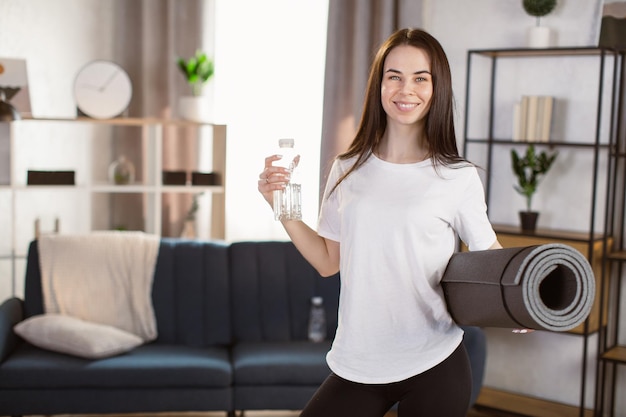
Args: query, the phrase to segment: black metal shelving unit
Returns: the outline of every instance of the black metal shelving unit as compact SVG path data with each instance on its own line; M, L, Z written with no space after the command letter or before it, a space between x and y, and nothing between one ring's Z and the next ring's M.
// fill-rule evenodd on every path
M488 207L497 204L493 195L493 187L494 148L512 148L532 143L539 148L568 148L591 153L593 162L589 178L591 182L591 195L585 197L589 199L588 233L582 233L588 244L587 257L590 263L605 262L594 248L599 236L604 247L603 255L609 250L615 231L607 226L602 230L597 230L596 224L602 221L601 214L607 217L615 211L604 213L599 208L599 191L606 187L609 196L610 179L602 176L605 160L611 169L619 171L622 175L621 183L612 185L616 191L622 185L622 193L613 193L612 198L623 202L626 195L626 144L614 152L618 129L615 115L623 113L622 100L616 100L623 95L623 54L607 48L581 47L566 48L530 49L494 49L468 50L467 61L463 155L473 161L476 149L483 153L484 183ZM587 71L590 80L597 79L598 89L595 102L596 122L593 137L577 138L553 137L547 142L514 141L512 137L495 130L502 104L498 100L502 93L499 89L507 86L498 85L498 77L503 70L498 65L504 60L547 59L572 59L575 64L579 64L578 57L592 58L597 64L597 72L590 72L582 67L579 71ZM597 296L599 314L593 323L586 321L580 333L582 347L581 362L580 399L578 407L564 404L558 415L567 416L602 416L595 411L585 407L588 385L587 368L591 334L598 333L600 359L597 365L595 394L597 410L599 396L606 397L606 391L615 390L615 380L612 385L603 383L609 361L613 361L614 354L609 352L618 352L626 356L626 347L621 346L612 351L606 349L617 336L607 337L604 298ZM479 103L476 110L472 108L474 67L477 61L484 77L480 92L485 97L486 103ZM480 135L473 134L470 124L479 119L486 127ZM559 77L561 68L555 67L553 72L546 73L544 77ZM609 155L621 155L622 166L612 162L616 157L611 159ZM623 229L625 208L622 204L619 226ZM608 111L611 125L607 134L606 118ZM553 231L552 237L559 240L559 231ZM622 259L614 262L623 262L626 268L626 251ZM603 282L604 277L595 277L598 283ZM618 239L620 246L626 248L626 242L621 246L623 239ZM550 401L550 408L554 411L555 403ZM608 99L607 93L610 97L611 106L606 106ZM622 90L620 97L615 90ZM563 232L564 240L569 232ZM621 360L626 364L626 358L622 356ZM520 236L529 234L519 231ZM613 204L608 201L605 208ZM605 288L603 283L598 290Z
M613 237L613 245L606 247L601 290L601 302L602 322L606 324L600 329L599 342L599 354L597 371L596 410L596 417L614 416L616 411L618 367L626 365L626 336L620 328L620 324L626 315L626 306L621 293L625 291L626 281L626 210L626 109L624 105L626 73L624 62L626 51L619 51L619 65L615 67L614 77L619 80L619 86L613 92L612 102L611 137L608 170L608 177L605 234Z

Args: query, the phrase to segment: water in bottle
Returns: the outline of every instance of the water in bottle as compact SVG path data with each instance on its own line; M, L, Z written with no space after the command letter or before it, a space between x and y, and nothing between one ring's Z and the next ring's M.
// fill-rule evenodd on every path
M290 180L284 189L273 191L273 200L274 216L276 220L302 220L301 209L301 185L298 176L297 164L298 164L297 154L294 148L294 139L279 139L279 149L278 154L282 155L281 159L273 163L277 166L281 166L288 169L290 173Z
M308 337L311 342L320 342L326 339L326 319L324 306L322 297L317 296L311 298L311 302L309 319L308 330Z

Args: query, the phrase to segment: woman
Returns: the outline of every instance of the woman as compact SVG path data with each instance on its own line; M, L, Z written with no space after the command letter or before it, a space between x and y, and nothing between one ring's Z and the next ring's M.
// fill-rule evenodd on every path
M283 221L283 225L298 250L325 277L341 271L341 286L338 328L327 361L332 372L300 415L307 417L383 416L394 403L399 402L398 416L465 417L470 397L471 379L468 359L462 343L463 332L452 320L447 310L440 282L449 259L455 250L458 235L473 251L501 247L487 217L484 191L475 167L458 155L453 120L453 98L450 69L445 53L437 40L424 31L404 29L395 33L380 47L371 68L360 125L350 148L336 158L329 176L316 231L299 221ZM271 165L280 157L271 156L265 159L265 168L259 177L258 188L271 206L273 191L282 188L288 179L284 169Z

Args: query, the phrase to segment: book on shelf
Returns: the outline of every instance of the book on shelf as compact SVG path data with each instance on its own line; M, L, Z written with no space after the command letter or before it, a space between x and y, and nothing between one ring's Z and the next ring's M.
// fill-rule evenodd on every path
M513 128L512 137L514 141L541 142L548 142L550 139L550 134L552 123L552 117L554 105L554 96L523 95L520 102L514 104L513 117Z

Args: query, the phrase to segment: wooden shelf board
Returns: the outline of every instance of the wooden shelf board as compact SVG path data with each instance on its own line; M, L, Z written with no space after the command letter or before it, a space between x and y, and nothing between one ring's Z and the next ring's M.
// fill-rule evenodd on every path
M538 417L578 417L580 413L579 407L522 395L487 387L483 387L477 400L476 406L496 410L517 414L521 416ZM584 409L584 417L593 417L593 410Z
M40 121L49 122L84 122L94 124L100 124L120 126L143 126L152 125L175 126L183 127L188 126L198 127L199 126L220 126L212 123L202 123L179 119L165 119L150 117L143 118L129 117L120 117L108 119L96 119L82 116L74 118L35 117L22 114L22 120Z
M191 194L203 192L214 194L223 193L224 191L224 187L220 185L205 186L193 185L145 185L141 184L119 185L98 184L93 186L90 190L94 193L108 193L112 194L131 193L153 193L157 192L162 193L186 193Z
M505 225L498 225L494 224L493 226L496 233L505 233L523 236L543 238L575 241L580 242L588 242L591 238L589 233L558 230L548 229L538 229L534 232L522 231L519 226ZM598 233L593 236L593 241L602 240L603 235Z
M610 349L600 357L605 360L623 363L626 364L626 346L617 346Z
M526 48L496 49L482 49L470 50L469 53L474 54L478 54L490 57L533 57L550 56L554 57L559 56L598 56L604 53L611 55L617 54L618 53L608 48L586 47L562 47L558 48L544 48L540 49Z
M626 250L621 250L623 251L618 251L609 253L607 256L607 258L611 260L626 261Z
M588 141L567 141L551 139L550 141L546 142L515 141L511 139L499 138L473 138L471 137L466 139L466 143L488 144L514 146L516 145L521 146L527 145L531 143L537 147L546 147L550 148L555 147L571 147L594 148L596 145L593 138ZM609 148L609 143L601 143L597 145L600 148Z

